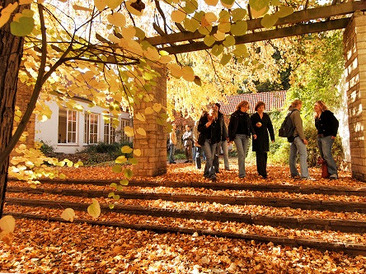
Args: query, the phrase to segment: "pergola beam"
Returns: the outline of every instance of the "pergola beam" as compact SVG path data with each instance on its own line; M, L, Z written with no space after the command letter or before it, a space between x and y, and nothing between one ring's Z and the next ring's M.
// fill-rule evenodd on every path
M349 22L350 18L341 19L324 22L298 25L290 27L281 28L281 29L258 32L241 36L235 37L236 44L240 44L249 43L266 40L306 34L311 33L315 33L325 31L345 28ZM204 42L197 42L189 44L177 45L173 47L163 47L162 50L164 50L171 54L176 54L195 51L203 50L208 49L212 47L207 46ZM216 44L220 44L220 42L216 42Z
M279 19L274 26L278 26L290 24L296 24L302 22L306 22L317 19L322 18L328 18L334 16L344 15L353 13L359 10L366 10L366 1L361 1L357 2L349 2L336 5L333 5L304 10L296 12L286 17ZM159 36L147 38L146 39L149 43L155 46L158 45L168 44L196 39L201 39L205 36L197 31L195 32L183 32L170 34L163 37ZM258 29L264 29L260 22L262 18L257 18L259 19L248 20L248 31ZM217 31L216 25L211 32L214 33Z

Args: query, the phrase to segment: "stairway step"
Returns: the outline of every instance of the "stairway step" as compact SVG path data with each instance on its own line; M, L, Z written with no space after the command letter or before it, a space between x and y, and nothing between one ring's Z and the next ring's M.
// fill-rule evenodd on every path
M366 256L366 245L356 244L348 244L322 241L313 239L293 238L273 236L265 236L250 234L245 234L229 232L223 232L207 230L203 229L191 228L174 227L158 225L138 224L133 224L124 222L106 221L102 221L79 218L75 218L74 223L85 223L93 225L110 226L138 230L148 230L160 233L166 233L168 232L173 233L194 234L239 239L268 243L272 243L278 245L285 245L295 247L300 246L318 249L321 250L326 250L346 253L354 256L359 255ZM17 218L24 218L57 222L68 222L59 217L51 217L43 215L27 213L21 213L8 211L4 211L5 215L11 215Z
M248 205L246 204L280 207L298 208L308 210L326 210L336 212L343 212L341 211L366 213L366 203L362 202L348 202L338 201L316 200L293 198L256 197L246 196L229 196L207 195L195 195L171 193L146 193L127 191L129 192L118 191L114 191L114 193L124 199L129 199L162 200L178 202L205 202L235 205ZM25 187L9 186L6 192L13 193L19 193L42 194L46 193L51 194L55 194L69 196L74 196L91 198L106 197L112 191L102 190L89 190L67 189L55 189Z
M250 190L255 191L278 192L300 193L305 194L317 194L340 195L366 196L366 187L354 187L336 186L332 187L328 186L300 185L287 183L281 184L273 184L265 182L258 184L244 182L239 184L238 183L222 182L200 182L196 181L188 182L164 181L144 180L136 180L132 179L129 183L129 186L150 187L156 187L161 186L179 188L189 187L196 188L203 188L217 190ZM93 185L106 186L112 183L118 184L120 180L77 180L43 179L38 181L42 183L57 184L70 184ZM16 179L12 178L8 181L17 181Z
M366 233L366 221L352 220L326 219L291 217L254 215L248 214L223 212L199 211L175 209L176 210L152 207L148 208L142 206L130 205L120 205L116 204L113 209L114 212L129 214L144 215L160 217L172 217L190 219L204 220L219 221L223 222L227 221L240 222L251 224L262 225L279 226L287 228L291 228L323 230L331 230L345 232L362 233ZM6 204L38 207L39 206L51 208L65 208L69 207L75 210L86 210L89 204L76 202L63 201L43 200L39 199L35 200L18 198L14 198L6 197ZM103 212L110 212L111 210L107 204L101 204L101 208Z

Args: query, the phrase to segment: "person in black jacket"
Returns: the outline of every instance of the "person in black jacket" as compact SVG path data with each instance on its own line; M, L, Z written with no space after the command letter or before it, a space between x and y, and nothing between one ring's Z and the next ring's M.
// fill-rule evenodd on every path
M329 179L337 179L338 177L337 168L336 163L333 157L331 152L332 146L336 137L339 125L338 121L332 112L328 110L328 109L323 101L317 101L314 106L314 110L316 114L315 117L315 125L317 129L318 133L318 144L321 156L326 162L328 167Z
M239 174L239 178L244 178L246 174L245 173L245 158L247 154L248 150L249 142L250 135L253 134L253 138L255 139L257 138L256 133L252 125L251 120L247 112L249 108L249 104L247 101L243 101L237 105L235 112L231 115L228 129L229 133L229 142L235 141L234 142L237 148L238 158Z
M229 166L228 151L228 133L227 128L225 124L224 117L223 113L220 112L220 107L222 106L218 103L214 103L216 104L213 106L218 113L218 122L220 123L221 131L221 140L217 145L217 150L214 159L214 164L216 171L216 173L219 173L219 157L221 149L222 147L223 152L224 164L225 170L230 170Z
M265 102L260 101L256 104L255 109L256 113L251 116L251 120L253 128L254 128L257 135L257 139L253 139L252 145L252 149L256 152L256 161L258 174L262 176L263 178L267 178L267 173L266 169L267 165L267 153L269 150L269 140L268 131L272 142L276 141L275 140L274 132L271 120L268 114L264 113L265 107Z
M206 157L206 162L204 172L204 177L208 178L215 182L216 176L215 168L213 164L214 156L216 152L216 148L217 144L221 139L221 131L220 124L218 120L218 115L217 111L212 107L208 112L203 114L199 121L198 127L197 128L200 133L198 140L198 144L202 147L205 153Z

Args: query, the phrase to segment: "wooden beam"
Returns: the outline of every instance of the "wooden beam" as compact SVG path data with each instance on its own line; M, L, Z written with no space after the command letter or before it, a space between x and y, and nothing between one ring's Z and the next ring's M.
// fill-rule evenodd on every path
M348 25L350 18L341 19L324 22L309 24L305 24L273 30L258 32L241 36L235 38L237 44L241 44L280 38L305 34L325 31L345 28ZM160 48L172 54L175 54L196 51L212 48L207 46L204 42L196 42L192 44L177 45L173 47L166 47ZM218 41L216 44L220 44Z
M361 1L357 2L349 2L336 5L327 6L304 10L296 12L284 18L280 18L274 26L279 26L289 24L294 24L302 22L306 22L317 19L322 18L328 18L333 16L337 16L341 15L350 14L358 10L366 10L366 1ZM163 37L159 36L151 37L146 39L150 44L155 45L161 45L163 44L181 42L196 39L201 39L205 36L197 31L195 32L185 32L170 34ZM257 18L259 19L248 20L248 31L256 29L261 29L263 28L260 22L262 18ZM217 31L216 25L211 32L214 33Z

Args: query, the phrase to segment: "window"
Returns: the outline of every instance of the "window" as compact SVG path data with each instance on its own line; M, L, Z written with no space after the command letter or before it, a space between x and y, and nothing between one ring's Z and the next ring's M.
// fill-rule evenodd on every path
M76 143L77 131L77 112L75 111L63 109L60 108L59 111L58 133L58 143Z
M112 124L113 118L109 118L109 121L106 121L105 119L104 130L104 142L110 144L115 143L116 131Z
M129 142L131 141L129 137L125 134L124 129L126 126L130 126L131 125L130 120L131 119L121 119L121 142Z
M89 144L96 144L98 141L98 126L99 118L98 114L90 113L92 114L85 113L84 134L84 143Z

